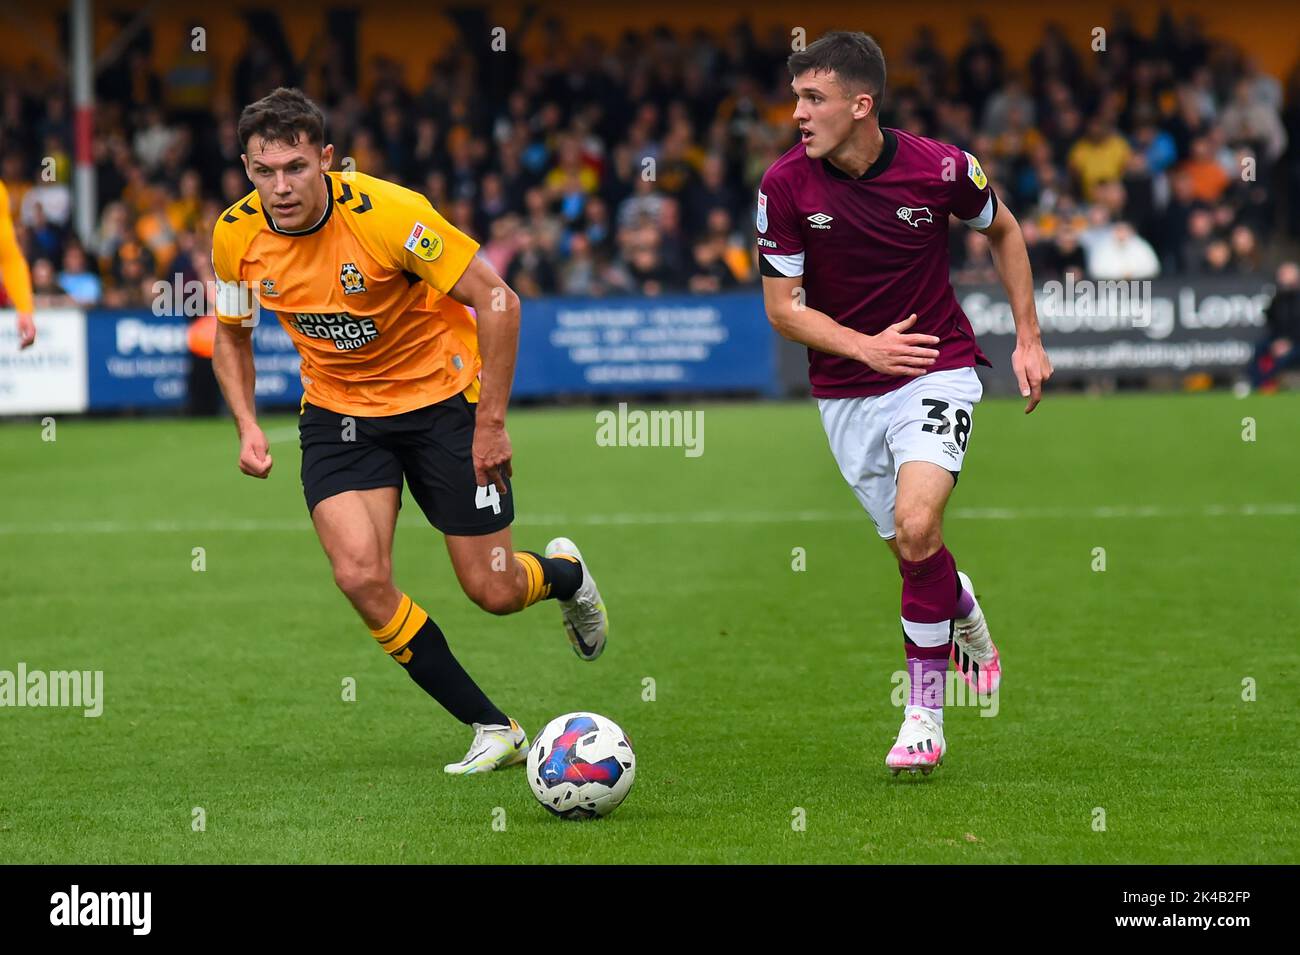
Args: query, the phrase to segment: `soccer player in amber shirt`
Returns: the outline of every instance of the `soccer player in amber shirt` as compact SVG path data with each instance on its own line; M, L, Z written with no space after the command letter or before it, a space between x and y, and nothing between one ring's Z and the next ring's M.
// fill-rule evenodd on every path
M1014 216L998 202L976 158L950 145L879 125L879 105L886 83L885 59L875 41L863 33L834 32L789 57L801 141L767 169L760 186L756 223L766 313L781 335L808 346L811 384L833 454L845 479L897 558L903 581L901 619L911 687L902 727L886 758L887 768L929 774L944 758L943 694L950 655L965 681L979 692L995 692L1000 684L1001 663L968 575L959 572L941 534L944 509L957 480L972 432L974 406L983 394L973 366L987 363L949 282L948 216L988 235L993 258L1010 300L1018 336L1011 362L1030 413L1052 368L1041 344L1026 246Z
M33 313L33 295L30 272L15 235L9 204L9 197L4 185L0 182L0 279L17 312L20 349L25 349L34 343L36 335Z
M487 771L524 761L528 746L525 731L491 702L457 662L436 622L393 582L390 556L403 482L431 524L443 533L455 572L466 595L492 614L511 614L545 598L557 598L574 652L590 661L602 653L608 628L605 606L578 549L568 538L555 538L542 554L512 551L511 447L505 422L516 357L520 308L516 295L477 253L478 245L443 219L423 195L362 174L328 172L333 159L320 110L299 90L280 88L243 110L238 126L246 171L256 190L221 214L213 235L213 265L219 283L214 368L240 434L240 471L264 479L273 468L267 440L256 421L251 333L260 313L274 312L302 357L301 474L307 508L340 587L383 648L442 706L477 732L465 758L444 768L453 775Z

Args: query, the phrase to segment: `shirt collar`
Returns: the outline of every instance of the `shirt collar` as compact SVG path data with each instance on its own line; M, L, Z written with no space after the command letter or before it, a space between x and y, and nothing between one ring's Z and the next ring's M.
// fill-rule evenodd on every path
M322 173L327 196L326 206L320 218L314 225L302 230L287 230L279 228L274 222L269 210L263 207L264 216L271 230L282 235L296 237L308 235L316 232L324 226L330 217L334 202L332 186L327 174Z
M860 177L852 177L832 164L826 157L822 159L823 167L829 175L835 178L852 181L864 181L876 178L885 172L890 166L896 154L898 145L897 137L892 129L882 127L883 145L881 152L877 158Z

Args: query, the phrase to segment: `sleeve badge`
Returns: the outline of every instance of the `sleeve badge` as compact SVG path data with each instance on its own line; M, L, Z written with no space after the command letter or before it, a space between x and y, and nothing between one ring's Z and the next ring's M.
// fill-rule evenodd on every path
M417 222L404 244L404 248L426 262L431 262L439 257L443 249L443 239L421 223Z

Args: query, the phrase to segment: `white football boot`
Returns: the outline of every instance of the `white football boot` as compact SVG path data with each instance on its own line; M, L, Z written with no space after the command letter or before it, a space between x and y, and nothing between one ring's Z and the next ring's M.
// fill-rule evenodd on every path
M971 616L954 620L954 633L951 655L955 668L967 684L981 696L997 692L1000 686L1001 674L999 653L991 638L983 612L974 596L975 592L970 579L965 573L959 572L958 576L963 587L972 597L974 604Z
M608 631L608 618L605 605L592 576L576 545L569 538L557 537L548 543L544 556L570 555L576 558L583 573L582 582L571 600L557 600L562 610L565 630L576 654L585 661L592 661L598 658L604 650Z
M913 774L919 769L926 777L941 763L947 749L941 725L923 711L913 708L903 721L896 741L886 757L885 764L896 777L904 769Z
M464 759L459 762L445 765L444 772L454 775L465 775L491 771L524 762L527 758L529 742L525 732L512 718L509 725L498 725L472 724L475 730L474 739Z

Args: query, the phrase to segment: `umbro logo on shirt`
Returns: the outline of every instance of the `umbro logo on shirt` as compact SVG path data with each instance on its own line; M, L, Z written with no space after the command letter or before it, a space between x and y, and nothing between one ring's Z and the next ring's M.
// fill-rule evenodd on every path
M819 211L818 213L808 216L807 220L811 223L813 228L822 229L830 229L829 223L833 221L833 217Z

